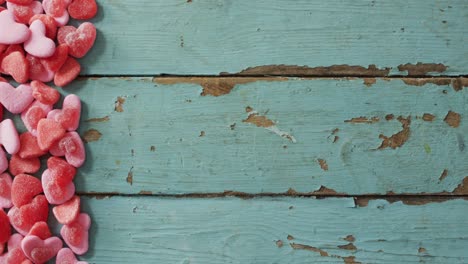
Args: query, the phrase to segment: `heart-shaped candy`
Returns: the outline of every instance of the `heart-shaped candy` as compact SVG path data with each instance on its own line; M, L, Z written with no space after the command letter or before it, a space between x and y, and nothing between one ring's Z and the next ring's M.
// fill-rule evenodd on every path
M43 240L50 238L52 235L48 226L46 222L41 221L34 224L28 234L28 236L33 235L38 237Z
M14 15L15 20L20 23L24 24L28 24L28 23L32 16L36 15L34 14L39 14L43 12L42 5L39 1L32 1L31 4L27 5L21 5L15 4L9 1L7 1L7 9L12 11Z
M7 215L3 210L4 209L0 209L0 243L2 244L6 243L9 239L11 235L11 229L8 216Z
M71 57L68 57L67 59L60 69L55 73L54 80L54 84L58 86L63 87L67 85L73 81L79 74L81 70L81 66L80 65L76 60Z
M40 162L39 158L32 158L24 159L15 154L10 158L9 169L10 173L15 176L21 174L26 174L24 173L33 174L39 171L41 165Z
M82 140L78 133L74 132L68 132L63 138L51 147L50 153L55 156L64 156L68 163L72 165L77 168L82 166L85 160L86 156L84 145Z
M31 86L33 91L32 94L33 97L40 102L47 105L54 105L60 98L60 93L56 90L40 81L31 81Z
M75 187L72 181L65 185L60 185L54 177L49 169L48 169L43 172L42 177L42 184L47 201L51 204L57 205L62 204L72 198L75 192Z
M18 174L14 179L12 185L12 191L11 196L14 206L20 208L24 205L31 203L34 197L43 192L41 182L38 178L25 174Z
M34 56L40 58L45 58L49 57L53 55L55 51L55 42L51 39L46 37L46 28L44 24L41 20L35 20L30 26L29 28L31 32L30 38L24 43L24 47L25 51Z
M25 42L29 38L30 34L30 30L26 25L19 23L15 22L13 12L7 10L0 13L0 44L17 44Z
M5 172L8 168L8 160L5 151L0 146L0 173L1 173Z
M76 172L76 168L74 167L64 160L60 158L56 157L50 157L47 161L47 165L50 175L50 176L53 180L57 182L57 184L61 186L65 186L72 182L75 176Z
M29 64L25 56L19 51L15 51L4 57L1 63L1 67L5 73L11 75L16 82L20 83L24 83L28 81L29 77Z
M90 19L94 17L97 13L98 8L95 0L73 0L69 6L68 7L68 11L70 16L75 19L85 20L86 19Z
M29 5L31 4L33 0L8 0L9 2L20 5Z
M12 208L13 204L11 200L11 191L12 181L11 176L7 173L4 173L0 174L0 211L2 208L4 209Z
M10 251L16 248L20 248L21 247L21 243L24 237L24 236L18 233L14 233L16 234L12 234L9 240L7 246L8 246L8 250Z
M24 205L20 208L14 206L9 210L8 215L11 224L15 229L19 233L23 235L27 235L33 225L37 222L44 221L46 222L48 218L48 211L49 213L47 198L43 195L38 195L33 199L31 203Z
M55 73L56 72L61 68L66 61L68 57L68 53L69 47L65 44L61 44L56 47L55 52L51 57L43 59L42 63L46 68Z
M47 115L52 109L52 105L44 104L39 101L34 101L29 107L22 112L21 117L22 120L25 126L28 130L33 136L37 136L37 129L39 121L47 116Z
M20 149L17 155L24 159L33 158L37 158L42 156L47 153L46 152L41 150L38 145L37 140L38 139L29 132L25 132L19 136L20 140Z
M2 53L4 54L0 54L0 72L8 75L9 73L4 70L1 66L3 59L12 53L16 51L20 52L21 54L25 55L25 52L22 44L15 44L13 45L9 45L7 49Z
M72 250L68 248L62 248L58 253L56 259L56 264L88 264L88 262L82 261L78 261Z
M54 76L55 73L51 71L44 66L41 61L41 59L35 57L27 53L26 58L26 59L28 63L29 73L29 78L32 80L37 80L43 82L49 82L53 80Z
M31 24L36 20L41 20L44 24L46 28L46 36L51 39L55 39L57 31L57 26L54 18L48 15L44 14L36 14L30 19L29 24Z
M9 250L8 253L3 256L0 256L0 263L13 264L32 264L32 262L25 256L21 247L17 247L19 248L14 248L13 250Z
M68 8L69 2L64 0L43 0L42 4L44 10L47 15L49 15L55 19L57 25L59 26L63 26L67 24L69 20L69 15L66 9Z
M20 145L19 137L16 129L12 120L10 119L6 119L0 123L0 146L4 145L3 146L8 153L11 154L15 154L19 151Z
M43 240L36 236L31 235L25 237L21 243L21 247L24 253L29 259L35 263L45 263L57 255L58 251L62 248L63 244L61 240L57 237L51 237L47 239Z
M80 119L81 107L81 103L80 99L77 95L71 94L66 96L63 102L62 109L57 109L53 110L48 113L47 118L54 120L60 123L62 127L69 131L74 131L78 128Z
M49 150L52 145L62 139L66 132L64 128L57 122L53 120L44 118L39 121L37 127L37 133L38 143L39 147L43 150Z
M61 205L55 206L53 209L53 213L58 222L65 225L70 224L77 219L80 209L80 199L78 196L74 196L73 198L66 202Z
M76 29L72 27L67 27L66 29L62 29L67 32L65 33L60 33L61 29L60 28L58 34L63 35L57 38L60 44L64 44L62 41L69 46L69 54L76 58L80 58L84 57L94 44L96 37L96 28L91 22L85 22ZM65 34L65 38L63 36Z
M88 231L90 227L91 221L90 216L84 213L81 213L76 220L72 223L68 225L64 225L61 230L60 233L65 242L75 254L80 255L85 254L88 249Z
M32 103L34 99L32 95L32 89L30 85L19 85L16 89L8 83L0 82L0 102L10 113L17 114L22 112Z

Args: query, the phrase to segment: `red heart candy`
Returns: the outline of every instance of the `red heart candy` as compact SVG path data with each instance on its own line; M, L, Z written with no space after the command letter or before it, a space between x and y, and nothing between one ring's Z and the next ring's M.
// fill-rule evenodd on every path
M17 155L13 155L10 160L9 166L9 170L11 174L15 176L17 175L26 173L33 174L39 171L41 165L40 162L39 158L35 158L23 159Z
M67 45L66 44L62 44L58 46L57 45L55 52L51 57L43 59L42 63L45 67L51 71L56 72L63 66L66 61L68 57L68 53L69 49Z
M69 131L74 131L78 128L79 124L81 109L81 102L79 97L73 94L66 96L64 100L62 109L57 109L53 110L48 113L47 118L54 120L60 123L62 127Z
M11 229L8 216L7 215L1 208L0 211L0 243L3 244L7 242L11 235Z
M44 240L51 237L52 235L48 226L46 222L41 221L34 224L28 234L28 236L33 235L38 237L43 240Z
M44 104L39 101L34 101L28 108L22 112L21 117L22 120L25 126L32 135L37 136L37 127L40 120L46 117L49 112L51 111L52 107L52 105L48 105Z
M71 28L67 28L67 30L70 30L63 39L69 47L69 54L76 58L80 58L84 57L94 44L96 37L96 28L91 22L85 22L79 26L76 30L72 30ZM59 35L61 30L59 28ZM59 42L60 44L60 37Z
M75 254L81 255L87 252L88 248L88 231L90 227L91 221L90 217L86 214L82 213L78 217L74 222L69 225L64 225L61 230L60 233L65 242Z
M7 173L3 173L1 174L0 175L0 209L5 209L10 208L14 205L11 201L11 191L12 181L11 176Z
M9 0L7 1L18 5L29 5L31 4L33 0Z
M63 186L58 184L57 180L51 172L51 171L47 169L43 172L42 177L42 184L44 191L45 196L50 204L62 204L72 198L75 192L75 187L72 181L67 184L68 185Z
M29 68L29 78L32 80L36 80L44 82L50 82L54 77L54 72L53 72L49 70L42 64L40 59L33 56L27 53L26 58Z
M65 186L69 184L73 179L76 173L76 168L74 167L64 160L60 158L56 157L52 157L48 159L47 163L48 169L52 178L53 179L61 186Z
M79 213L80 207L80 199L78 196L74 196L73 198L66 202L61 205L55 206L53 209L53 213L58 222L61 224L67 225L72 223L72 222L76 220Z
M43 8L46 14L47 14L53 17L59 17L63 15L66 9L66 4L64 0L48 0L43 3Z
M20 157L24 159L33 158L37 158L43 156L47 152L40 149L37 142L37 138L34 136L29 132L24 132L26 133L21 134L19 138L20 138L20 144L21 146L19 152L17 153Z
M38 143L39 147L43 150L49 150L52 145L56 142L57 142L61 139L62 139L66 132L64 128L57 122L53 120L47 119L41 119L38 124L37 129L37 133Z
M26 236L21 243L21 247L24 253L29 259L35 263L45 263L54 257L62 247L63 243L58 237L51 237L47 239L43 240L36 236Z
M89 19L93 18L97 13L98 8L95 0L73 0L71 4L68 7L68 11L70 16L73 18L82 20Z
M13 77L13 79L19 83L24 83L28 81L29 77L29 66L28 61L27 61L25 56L19 52L12 52L12 53L6 56L2 61L1 66L2 68L5 72Z
M0 146L0 173L1 173L5 172L8 168L8 162L6 154L4 150Z
M65 86L74 80L79 74L81 70L81 66L80 65L76 60L71 57L68 57L64 64L62 66L56 73L54 77L54 84L58 86L63 87Z
M33 225L37 222L44 221L46 222L48 217L48 203L46 197L43 195L38 195L33 199L31 203L24 205L20 208L17 207L13 207L9 210L8 215L11 224L20 234L25 235L29 232Z
M83 261L79 261L77 260L75 255L74 255L73 251L68 248L63 248L58 252L56 260L56 264L88 264L87 262Z
M78 133L74 132L68 132L60 141L52 146L50 150L50 153L55 156L65 156L67 162L77 168L82 166L85 160L86 155L84 145L82 140Z
M14 206L20 208L24 205L28 204L39 194L43 192L41 182L38 178L25 174L18 174L14 179L12 184L11 195Z
M5 72L1 66L1 62L3 62L3 59L7 56L16 51L21 52L24 56L25 52L22 45L16 44L14 45L9 45L8 47L3 54L0 55L0 72L4 74L8 74L9 73Z
M67 44L66 43L65 39L67 35L76 31L76 28L73 26L63 26L59 28L58 29L57 36L57 40L60 45L65 44Z
M51 39L55 39L57 32L57 26L55 21L54 18L48 15L44 14L37 14L30 18L29 24L31 24L36 20L41 20L44 24L46 27L46 36Z
M29 260L27 258L20 247L7 251L9 252L7 253L5 263L10 264L31 264L33 263Z
M32 1L31 4L27 5L21 5L15 4L9 1L7 3L7 9L12 11L14 15L16 21L23 24L27 24L33 15L42 13L43 9L42 8L42 4L38 1Z
M56 103L60 98L60 93L56 90L40 81L31 81L32 92L32 96L37 100L44 104L48 105L52 105Z

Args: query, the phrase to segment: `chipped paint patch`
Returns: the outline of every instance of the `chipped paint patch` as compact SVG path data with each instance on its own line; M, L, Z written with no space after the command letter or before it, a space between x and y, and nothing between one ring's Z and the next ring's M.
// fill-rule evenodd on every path
M446 169L444 169L439 178L439 182L440 181L444 180L447 176L448 174L448 170Z
M256 125L257 127L261 127L289 140L294 143L296 143L297 142L295 138L289 133L281 130L277 127L276 122L273 121L269 119L265 116L260 115L249 106L245 108L248 114L247 118L242 121L242 122Z
M150 149L151 152L155 152L156 151L156 147L155 146L151 146Z
M342 239L349 242L355 242L355 237L352 235L348 235L344 238Z
M142 190L137 194L142 195L151 195L154 194L150 191Z
M357 250L357 248L353 243L349 243L345 245L339 245L338 248L346 250Z
M328 257L329 255L327 252L316 247L311 246L307 245L294 243L290 243L291 248L295 249L296 250L306 250L319 253L321 255L319 256Z
M362 116L360 117L352 118L343 122L348 123L363 123L370 124L375 123L380 121L380 118L378 117L373 117L369 118Z
M464 87L468 87L468 78L460 77L461 78L454 79L452 83L452 86L456 92L461 91Z
M288 235L287 238L289 241L294 240L294 237L292 235Z
M122 112L124 111L123 106L124 102L125 104L126 98L127 97L121 97L119 96L115 102L115 106L114 111L118 112Z
M343 260L345 264L360 264L362 263L355 260L355 256L349 256L347 257L343 257Z
M93 118L85 120L85 122L108 122L110 120L109 116L104 116L106 117L97 118Z
M224 95L229 94L236 85L245 84L262 81L266 82L287 81L289 78L281 77L247 77L243 78L235 77L155 77L152 81L158 84L169 85L184 83L195 84L200 85L203 89L201 95L204 96L210 95L215 97Z
M83 138L84 142L87 143L97 141L101 138L102 134L98 130L94 129L89 129L84 133Z
M368 86L366 87L371 87L372 85L376 83L376 78L363 78L363 81L364 85Z
M450 85L452 82L452 78L446 78L440 77L442 78L436 77L434 78L402 78L402 80L405 84L413 86L423 86L427 84L444 85Z
M442 73L446 71L448 67L440 63L436 64L437 63L423 63L419 62L415 64L410 64L410 63L399 65L398 68L399 71L407 71L409 77L410 76L420 76L427 75L427 73L434 72Z
M321 159L319 159L317 160L322 170L327 171L328 171L328 165L326 161L327 160Z
M436 117L433 115L428 113L424 113L422 117L423 120L429 122L433 122L431 121L435 120Z
M449 111L444 120L448 125L454 128L455 128L459 127L461 119L461 115L460 114L453 111Z
M278 248L284 247L283 246L284 244L282 240L278 240L275 242Z
M395 134L389 137L386 136L382 134L379 135L379 138L383 140L381 144L378 148L379 150L384 149L389 147L393 149L395 149L401 147L408 139L410 135L410 128L411 118L409 115L406 119L401 116L400 115L397 119L402 125L403 130L402 130Z

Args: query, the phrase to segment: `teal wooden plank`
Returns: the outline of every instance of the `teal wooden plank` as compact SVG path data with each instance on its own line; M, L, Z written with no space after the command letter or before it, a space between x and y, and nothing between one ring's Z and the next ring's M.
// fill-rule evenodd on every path
M93 20L99 31L96 45L83 62L83 74L101 75L184 74L218 74L222 72L237 73L249 67L284 64L314 67L337 65L354 65L367 67L373 63L379 68L392 67L391 74L406 74L398 70L398 65L422 63L440 63L448 67L442 74L455 75L468 73L466 40L468 19L467 15L468 2L445 0L428 2L423 0L411 1L400 0L390 1L375 1L371 0L349 1L334 0L326 1L297 0L292 6L291 1L245 0L234 1L212 0L197 1L177 0L173 1L155 0L146 0L135 2L120 0L99 0L100 14ZM258 68L259 73L271 73L273 69ZM363 73L362 69L350 73L356 76ZM308 73L324 74L313 70ZM423 73L429 69L419 68Z
M65 92L79 94L84 103L80 134L89 141L87 148L88 159L76 179L79 192L112 192L132 194L143 192L172 194L221 192L229 190L251 193L284 192L291 188L299 192L313 192L325 186L339 193L353 194L418 193L452 192L468 174L466 136L468 131L467 112L467 89L456 91L449 85L426 84L420 87L408 85L400 79L385 80L379 79L369 88L362 79L266 79L256 82L251 79L204 79L205 92L216 93L220 90L227 91L232 82L240 83L229 93L222 96L199 96L204 91L200 85L185 82L199 82L201 79L161 79L155 82L150 78L97 78L76 80ZM444 121L450 111L460 114L458 127L453 127ZM381 144L393 140L394 149ZM398 121L399 116L410 119L410 123L404 120ZM450 124L456 126L456 118L452 118ZM382 136L390 138L385 141Z
M468 232L466 228L468 221L468 202L461 200L418 206L409 206L399 203L389 204L385 201L374 201L367 207L355 209L353 199L326 199L322 200L306 199L275 198L243 200L239 199L160 199L152 197L140 197L134 198L115 197L108 199L83 199L84 210L91 213L93 219L90 252L83 257L91 263L180 263L203 264L226 263L292 263L468 263Z

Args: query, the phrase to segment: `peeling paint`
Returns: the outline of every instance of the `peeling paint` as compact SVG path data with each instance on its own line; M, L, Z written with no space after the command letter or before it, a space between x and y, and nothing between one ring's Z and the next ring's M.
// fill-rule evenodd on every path
M437 63L423 63L419 62L415 64L410 64L410 63L399 65L398 68L399 71L407 71L409 77L410 76L420 76L427 75L427 73L434 72L442 73L446 71L448 67L440 63L436 64Z
M295 138L289 133L281 130L277 127L276 123L269 119L265 116L260 115L250 107L248 107L250 106L246 107L246 111L248 114L247 118L242 121L242 122L246 123L250 123L256 125L257 127L261 127L289 140L294 143L296 143L297 142Z
M436 77L432 78L402 78L402 80L405 84L413 86L423 86L427 84L444 85L450 85L452 82L452 78Z
M369 118L362 116L360 117L352 118L348 120L346 120L343 122L350 123L363 123L370 124L375 123L380 121L380 118L378 117L373 117Z
M355 242L355 237L352 235L348 235L344 238L342 239L349 242Z
M142 190L137 194L142 195L151 195L154 194L150 191Z
M133 165L130 169L126 178L126 182L130 184L131 185L133 185Z
M346 250L357 250L357 248L353 243L349 243L345 245L339 245L338 248Z
M284 244L282 240L278 240L275 242L278 248L284 247L283 246Z
M345 264L360 264L362 263L355 260L355 256L349 256L347 257L343 257L343 260Z
M386 136L382 134L379 135L379 138L383 140L381 144L378 148L379 150L384 149L389 147L393 149L395 149L402 146L408 139L410 135L410 128L411 118L409 115L406 119L401 116L400 115L397 119L402 125L403 130L402 130L395 134L389 137Z
M87 143L97 141L101 138L102 134L98 130L94 129L89 129L84 133L83 138L84 142Z
M460 114L453 111L449 111L444 119L445 122L450 126L454 128L455 128L459 127L461 119L461 115Z
M125 104L126 99L125 97L121 97L119 96L115 102L115 106L114 111L118 112L122 112L124 111L123 106L124 102Z
M287 240L292 241L290 240L294 240L294 237L292 235L288 235L287 238Z
M439 178L439 182L440 181L444 180L447 176L448 174L448 170L446 169L444 169Z
M315 77L319 76L334 77L346 76L367 77L379 77L387 76L389 73L391 68L384 68L380 69L375 66L377 65L369 65L367 68L362 66L338 65L313 67L293 65L270 65L250 67L235 74L226 73L221 71L220 75L262 76L299 76L308 76Z
M364 85L368 86L366 87L371 87L372 85L376 83L376 78L363 78L363 81Z
M196 84L200 85L203 89L201 95L204 96L210 95L213 96L220 96L224 95L229 94L236 85L245 84L262 81L266 82L287 81L289 78L281 77L247 77L243 78L235 77L154 77L153 82L160 84L166 85L170 85L183 83Z
M109 116L104 116L106 117L97 118L93 118L85 120L85 122L108 122L110 120Z
M327 252L318 248L307 245L294 243L290 243L291 248L295 249L296 250L306 250L319 253L320 255L324 257L328 257L329 255Z
M468 87L468 78L460 77L461 78L454 79L452 83L452 88L453 86L454 90L458 92L459 91L463 90L464 87Z
M321 159L319 159L317 160L322 170L327 171L328 171L328 165L326 161L327 160Z
M389 121L394 119L394 115L392 114L387 114L385 117L386 121Z
M435 120L436 117L433 115L428 113L424 113L422 117L423 120L429 122L433 122L431 121Z
M418 253L426 253L427 251L425 248L421 247L418 249Z
M156 151L156 147L155 146L151 146L150 149L151 152L155 152Z

